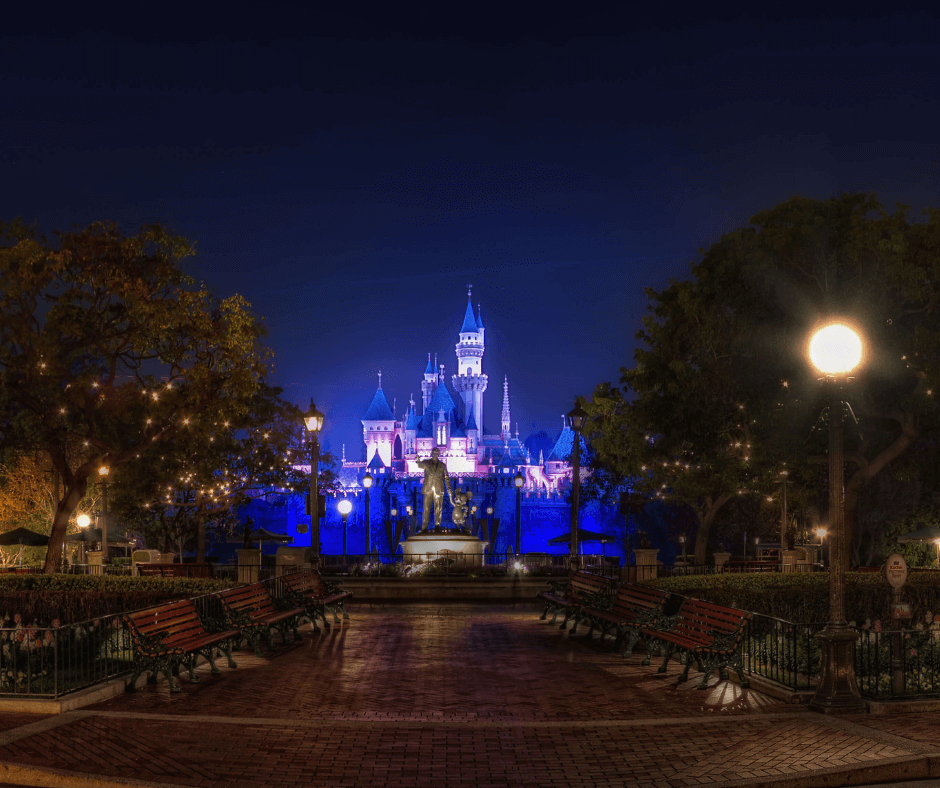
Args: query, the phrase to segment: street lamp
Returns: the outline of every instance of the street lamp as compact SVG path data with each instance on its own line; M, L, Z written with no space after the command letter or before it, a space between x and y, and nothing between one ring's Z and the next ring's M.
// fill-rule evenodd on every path
M311 547L315 560L319 560L320 548L318 477L319 453L319 447L318 436L322 428L325 416L317 410L311 397L309 410L303 416L304 423L310 435L311 442L310 503L309 507L311 520Z
M815 535L819 538L821 550L820 551L820 560L825 564L825 557L823 553L824 549L824 541L828 534L828 529L824 527L819 527L814 530Z
M574 436L572 456L573 463L571 503L570 561L572 572L578 568L578 518L580 483L580 434L585 418L589 415L576 403L575 408L567 414Z
M364 507L364 516L367 535L367 553L371 556L372 549L371 530L370 507L370 489L373 483L373 478L368 471L364 475L362 483L365 492Z
M337 508L342 518L343 540L343 564L345 568L347 557L347 519L352 509L352 504L350 500L346 499L343 499L338 502Z
M860 711L865 708L858 689L854 668L854 647L858 636L849 628L845 615L845 578L847 549L844 528L843 431L844 404L841 385L861 362L863 354L862 340L858 333L844 323L832 323L815 332L809 341L808 354L813 364L825 377L829 395L829 606L829 620L824 630L816 635L822 646L822 663L821 678L810 704L816 711Z
M101 534L102 564L108 564L108 499L107 495L108 489L108 477L111 469L106 465L101 465L98 470L103 493L103 508L102 513L99 517L100 530Z
M413 533L414 529L413 516L414 510L411 505L406 505L406 512L408 516L408 532L409 534Z
M522 490L525 480L521 472L517 472L514 478L514 483L516 490L516 553L522 555L521 544L521 498Z

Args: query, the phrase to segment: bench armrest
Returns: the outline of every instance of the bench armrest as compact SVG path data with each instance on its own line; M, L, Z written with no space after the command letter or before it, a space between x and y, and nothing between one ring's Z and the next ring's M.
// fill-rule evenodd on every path
M711 648L724 651L730 651L734 649L742 636L741 626L732 632L721 632L714 630L708 630L707 634L713 638L713 642L710 645Z

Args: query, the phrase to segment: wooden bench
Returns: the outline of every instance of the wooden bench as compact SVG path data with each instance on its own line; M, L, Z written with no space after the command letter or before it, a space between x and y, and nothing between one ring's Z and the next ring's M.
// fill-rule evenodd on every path
M340 612L344 620L349 618L345 608L345 600L353 596L353 592L339 588L338 585L324 581L318 570L313 569L284 575L280 579L282 587L295 606L304 608L315 631L319 631L316 622L316 616L322 618L325 629L330 629L330 624L325 616L328 612L333 615L335 623L340 623Z
M554 614L550 623L554 623L559 613L564 611L565 619L559 628L564 629L572 615L576 616L572 631L576 631L581 607L595 605L595 599L611 595L615 581L611 578L579 570L571 575L566 582L550 582L550 589L538 592L536 596L546 603L545 609L539 620L544 620L550 611Z
M586 637L590 638L595 628L600 629L602 641L612 629L616 630L616 646L622 645L629 633L629 639L622 652L623 657L630 656L638 640L643 639L642 631L643 627L655 627L663 615L664 606L671 595L660 589L629 583L619 586L616 595L611 602L582 609L582 617L589 621L590 627Z
M298 625L301 618L309 618L303 607L290 607L283 609L278 607L265 584L261 583L253 583L219 592L228 626L240 632L239 646L242 638L247 639L252 646L256 655L261 656L260 641L264 640L270 650L274 648L271 637L271 630L275 629L281 636L282 643L288 643L288 631L292 632L294 640L300 640Z
M151 563L136 563L138 576L182 577L191 578L214 578L214 573L212 563L175 563L171 564Z
M741 688L750 686L743 668L743 659L740 649L746 623L751 616L749 612L734 609L695 599L685 599L676 615L663 618L661 624L654 628L644 627L641 631L643 636L658 641L665 656L663 663L658 669L659 674L665 672L668 662L677 651L685 657L685 667L679 679L679 684L687 679L690 667L694 659L703 676L698 689L707 689L707 680L712 671L717 669L722 680L727 678L726 667L733 667L739 676ZM649 654L642 664L649 665L652 658Z
M211 632L206 629L193 602L187 599L139 611L123 614L122 618L131 635L134 653L134 674L126 691L132 692L139 676L146 671L150 672L148 683L155 683L159 672L165 676L173 693L181 692L175 678L181 665L188 669L190 682L197 683L201 680L194 673L197 660L200 655L208 659L213 675L221 672L214 663L215 651L219 650L227 657L229 667L236 667L231 652L232 643L241 635L237 630Z

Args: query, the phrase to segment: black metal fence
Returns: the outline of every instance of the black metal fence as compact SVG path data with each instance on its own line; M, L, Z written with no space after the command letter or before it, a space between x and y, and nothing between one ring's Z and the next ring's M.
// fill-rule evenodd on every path
M758 614L753 614L747 623L742 645L745 669L748 673L768 679L796 691L813 689L818 681L820 672L820 646L815 634L824 628L825 624L800 624Z
M26 696L52 699L128 674L132 660L130 636L117 614L63 626L36 627L19 625L0 629L0 697Z

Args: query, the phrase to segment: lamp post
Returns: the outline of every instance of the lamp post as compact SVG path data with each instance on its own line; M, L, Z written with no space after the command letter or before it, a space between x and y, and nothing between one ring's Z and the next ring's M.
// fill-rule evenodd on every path
M373 483L373 478L368 471L364 475L362 482L364 490L364 516L367 535L367 553L371 556L372 549L371 530L370 507L370 489Z
M829 395L829 620L824 630L816 635L822 645L821 678L810 704L811 708L823 712L864 710L854 671L854 646L858 636L849 628L845 615L845 579L847 548L845 544L844 513L843 444L843 416L844 404L841 386L862 360L862 340L856 332L844 324L834 323L821 328L812 335L808 349L810 360L825 377Z
M470 509L470 530L471 536L474 532L475 528L475 517L477 510L477 505L472 505Z
M106 565L108 561L108 480L110 469L108 465L103 465L98 469L103 495L103 506L102 513L99 517L99 525L101 533L102 565Z
M516 490L516 553L522 555L521 544L521 502L522 490L525 480L521 472L517 472L514 478L514 483Z
M588 415L578 403L567 415L574 434L572 457L573 472L572 476L570 553L571 570L575 571L578 567L578 518L580 483L580 433L585 420Z
M337 509L342 517L342 528L343 564L345 568L347 558L347 520L352 508L352 503L347 499L341 499L337 505Z
M406 505L406 512L408 516L408 534L413 533L413 523L412 519L414 511L413 507L410 505Z
M87 528L91 524L91 519L89 515L85 513L81 513L76 518L76 522L79 527L83 529ZM87 564L87 560L85 556L85 542L81 542L79 550L80 558L82 564ZM85 570L87 572L87 565Z
M320 550L319 507L318 480L319 448L318 436L322 428L325 416L317 410L311 397L310 408L303 416L304 422L311 439L311 462L310 487L311 547L315 560L319 560Z
M787 540L788 526L787 499L788 471L784 470L780 472L780 481L782 494L781 497L781 509L780 544L779 561L783 564L783 553L784 549L789 547Z
M825 548L824 541L828 534L828 530L824 527L819 527L814 530L815 535L819 538L820 542L820 558L821 562L825 565L826 564L825 560L824 549Z

